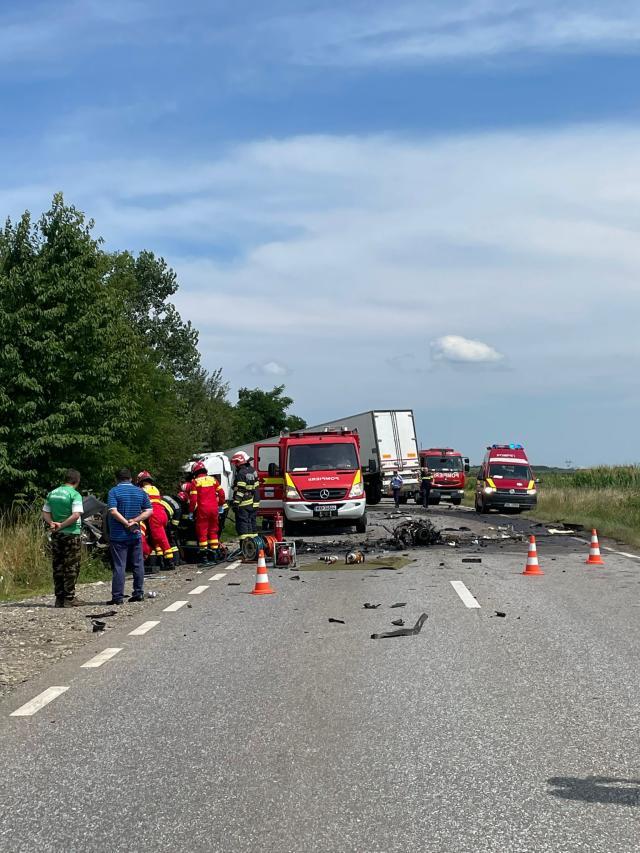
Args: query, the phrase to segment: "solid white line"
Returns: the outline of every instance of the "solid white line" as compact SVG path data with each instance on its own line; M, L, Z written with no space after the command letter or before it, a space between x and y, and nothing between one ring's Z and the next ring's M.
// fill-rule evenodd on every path
M462 581L450 581L451 584L456 592L467 608L480 608L480 605Z
M225 566L225 571L230 571L237 568L241 565L241 561L237 561L227 566Z
M121 648L106 648L88 661L81 665L81 668L97 668L101 666L106 662L114 657L123 649Z
M67 686L52 686L10 714L10 716L31 716L70 688Z
M128 633L131 636L140 636L145 634L160 623L159 621L148 621L143 623L137 628Z
M192 590L187 594L191 595L196 595L200 594L205 591L209 588L207 585L201 585L203 586L199 586Z
M208 581L217 581L225 577L227 573L218 573L208 579L210 580Z
M188 603L188 601L184 600L179 600L164 608L163 612L175 612Z
M638 555L620 551L613 548L609 546L604 545L600 545L600 549L622 556L626 557L631 559L640 560L640 556ZM572 537L574 540L586 545L591 545L590 540L583 539L578 537Z

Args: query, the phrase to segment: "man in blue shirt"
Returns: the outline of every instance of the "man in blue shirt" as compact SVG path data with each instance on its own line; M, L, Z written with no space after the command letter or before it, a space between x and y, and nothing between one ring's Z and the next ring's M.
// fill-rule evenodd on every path
M112 599L109 604L122 604L124 600L125 572L128 564L133 568L133 595L129 598L130 602L142 601L144 597L144 566L141 536L139 524L151 516L153 510L148 494L131 482L132 476L130 469L122 468L116 473L117 485L108 493L109 532L113 571L112 580Z
M392 490L394 501L396 509L399 509L400 503L400 499L401 491L404 481L402 477L398 472L394 470L393 475L391 479L390 484Z

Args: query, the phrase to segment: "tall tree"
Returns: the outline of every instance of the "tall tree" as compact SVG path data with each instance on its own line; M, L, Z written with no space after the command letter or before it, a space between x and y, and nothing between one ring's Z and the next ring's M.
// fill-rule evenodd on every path
M302 429L308 424L303 419L294 415L288 415L287 411L293 403L293 399L284 395L285 385L279 385L270 390L240 388L236 407L237 429L237 444L247 443L259 439L276 435L282 430L286 428L291 430Z
M9 220L0 234L0 326L3 332L0 348L0 500L6 503L17 493L31 493L52 484L67 465L90 470L99 478L107 476L103 463L105 446L124 441L139 417L139 407L134 393L135 377L142 364L142 350L134 332L127 321L122 292L109 284L109 261L92 235L93 222L72 206L67 206L59 193L35 227L26 213L15 226Z

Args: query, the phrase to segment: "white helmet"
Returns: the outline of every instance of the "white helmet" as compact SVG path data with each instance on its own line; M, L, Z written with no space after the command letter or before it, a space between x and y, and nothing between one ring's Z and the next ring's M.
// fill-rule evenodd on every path
M238 466L242 465L249 461L249 457L247 453L243 451L239 451L231 457L231 463Z

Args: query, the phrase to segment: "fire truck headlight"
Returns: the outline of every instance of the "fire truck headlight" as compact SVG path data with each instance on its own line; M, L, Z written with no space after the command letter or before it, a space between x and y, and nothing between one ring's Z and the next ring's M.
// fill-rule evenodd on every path
M353 485L349 493L349 498L355 498L362 497L364 493L364 487L361 482Z
M485 494L492 494L496 492L496 488L488 486L486 486L483 490Z
M288 487L286 491L286 497L289 499L299 499L300 496L296 488L292 487Z
M528 489L527 492L528 495L536 495L537 493L537 489L533 488L534 489Z

